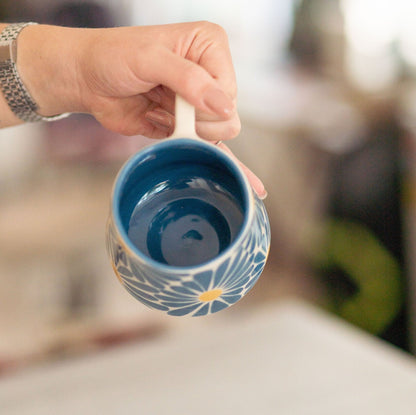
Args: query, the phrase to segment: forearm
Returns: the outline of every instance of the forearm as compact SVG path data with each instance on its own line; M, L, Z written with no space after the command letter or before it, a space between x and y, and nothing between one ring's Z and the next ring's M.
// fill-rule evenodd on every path
M82 112L82 107L77 79L77 63L80 50L74 48L74 44L81 48L82 42L73 38L83 36L83 30L43 25L31 25L26 27L20 32L17 42L17 69L23 83L31 96L38 106L37 112L41 115L48 116L66 112ZM1 91L0 98L0 127L16 125L22 122L10 109ZM0 31L5 28L8 24L0 24Z

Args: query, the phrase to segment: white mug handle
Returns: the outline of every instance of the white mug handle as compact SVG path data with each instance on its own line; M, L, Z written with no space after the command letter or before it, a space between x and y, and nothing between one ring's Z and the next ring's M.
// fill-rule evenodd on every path
M195 110L194 106L189 103L183 98L180 95L176 94L175 103L175 128L173 134L170 138L198 138L195 128Z

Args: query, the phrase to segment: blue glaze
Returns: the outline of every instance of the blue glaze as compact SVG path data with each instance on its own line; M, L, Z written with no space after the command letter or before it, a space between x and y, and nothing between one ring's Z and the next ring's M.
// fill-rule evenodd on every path
M230 242L234 241L250 215L249 203L250 197L247 190L241 183L245 179L239 169L229 162L229 158L219 149L201 140L189 139L188 138L167 140L147 148L136 154L125 164L116 181L113 193L113 204L112 208L115 222L120 229L123 238L131 250L140 256L144 255L162 264L182 266L192 266L210 260L226 249ZM158 242L150 240L148 236L150 231L155 235L155 226L152 222L160 212L170 204L179 200L192 198L205 202L206 212L200 209L195 218L200 220L205 230L205 247L200 244L200 255L189 258L180 257L178 261L167 260L155 247ZM230 232L230 240L226 245L220 234ZM215 250L215 233L218 238L219 250ZM162 232L157 238L162 239L165 228L161 227ZM185 236L186 223L183 223L184 231L179 237ZM218 228L225 225L224 230L220 232ZM216 215L212 214L215 209L219 211ZM176 256L173 251L169 257ZM202 256L203 249L208 251Z
M270 244L270 227L264 205L252 192L247 180L238 166L221 150L201 140L187 139L173 139L161 142L138 153L127 162L117 177L113 192L112 209L108 224L107 237L107 247L115 272L126 289L137 299L148 306L175 316L191 315L200 316L223 310L241 299L254 285L264 268Z
M154 260L175 266L201 264L215 257L227 247L231 241L230 227L223 214L214 206L202 200L194 198L184 198L167 203L153 218L147 230L146 246L142 248L136 242L136 246L143 250L147 248L149 254ZM141 226L130 226L128 236L135 242L134 237L144 228ZM139 224L143 222L140 218L139 210Z

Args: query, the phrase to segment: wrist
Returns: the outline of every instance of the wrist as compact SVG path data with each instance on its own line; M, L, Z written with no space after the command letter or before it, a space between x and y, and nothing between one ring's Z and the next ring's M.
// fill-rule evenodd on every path
M82 112L79 90L77 80L77 73L78 51L76 38L79 34L76 32L84 29L75 29L43 25L32 25L24 28L18 37L17 52L17 67L21 80L38 107L37 112L43 116L52 116L63 113L72 112Z

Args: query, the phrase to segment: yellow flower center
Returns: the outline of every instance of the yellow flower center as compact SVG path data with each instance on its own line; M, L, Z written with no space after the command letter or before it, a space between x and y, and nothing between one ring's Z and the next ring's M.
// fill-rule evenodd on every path
M207 291L203 293L199 296L199 300L203 302L207 302L212 301L219 297L222 294L223 290L221 289L212 289L214 290Z

